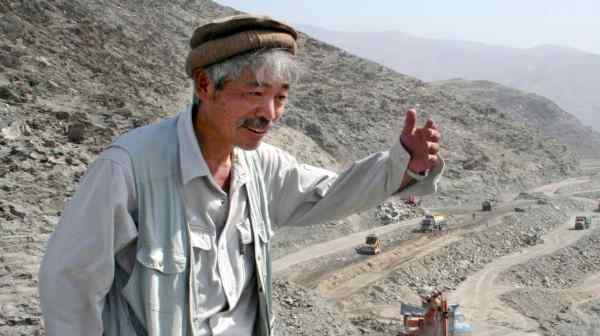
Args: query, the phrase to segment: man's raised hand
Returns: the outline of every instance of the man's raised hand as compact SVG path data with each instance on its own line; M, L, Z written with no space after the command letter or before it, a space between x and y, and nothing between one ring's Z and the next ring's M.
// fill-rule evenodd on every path
M416 110L411 109L406 113L404 125L400 140L411 156L412 157L407 168L416 173L421 173L433 168L437 165L439 159L437 155L440 147L440 143L441 135L432 119L428 119L422 128L416 128L417 116Z

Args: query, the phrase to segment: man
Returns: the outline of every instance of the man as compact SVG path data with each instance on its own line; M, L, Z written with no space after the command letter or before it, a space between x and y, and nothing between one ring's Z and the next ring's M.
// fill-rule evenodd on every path
M194 104L173 118L131 131L118 139L92 163L48 244L40 273L40 298L48 335L272 335L270 240L273 226L313 224L361 211L396 193L419 195L433 192L444 165L437 156L440 135L431 119L423 128L416 128L416 111L408 111L400 139L389 152L377 153L357 162L339 174L298 163L286 152L260 142L268 130L283 114L290 84L296 76L296 32L289 26L266 17L236 16L216 21L196 29L185 69L194 82Z

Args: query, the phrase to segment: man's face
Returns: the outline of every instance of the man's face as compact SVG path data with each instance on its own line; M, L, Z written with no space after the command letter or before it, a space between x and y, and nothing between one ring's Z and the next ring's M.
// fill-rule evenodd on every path
M217 141L247 150L255 150L274 122L278 120L283 114L288 94L289 84L263 78L259 80L251 71L245 71L239 79L226 81L221 90L215 90L214 84L209 81L204 97L200 95L202 103L199 117L202 123L207 123L203 129L208 130L211 141Z

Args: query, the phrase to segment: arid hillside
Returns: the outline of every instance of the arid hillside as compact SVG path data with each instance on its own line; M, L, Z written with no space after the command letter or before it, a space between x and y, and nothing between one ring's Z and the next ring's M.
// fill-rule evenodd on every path
M37 292L37 271L45 242L57 223L65 203L73 193L80 178L98 153L118 135L127 130L175 113L189 100L191 88L182 68L193 28L214 18L237 12L205 0L148 1L20 0L0 0L0 335L33 335L41 331ZM336 169L371 152L386 149L397 139L404 113L408 108L417 107L421 117L432 116L439 125L444 135L442 153L448 166L439 195L425 200L428 205L475 204L486 198L496 198L500 193L560 178L576 171L577 160L566 145L536 129L525 125L510 114L473 100L466 102L461 97L355 56L305 35L301 35L299 60L304 69L303 77L292 89L290 105L280 125L269 140L296 155L305 162ZM324 240L377 225L374 210L352 218L311 228L278 228L274 254L280 256L316 240Z

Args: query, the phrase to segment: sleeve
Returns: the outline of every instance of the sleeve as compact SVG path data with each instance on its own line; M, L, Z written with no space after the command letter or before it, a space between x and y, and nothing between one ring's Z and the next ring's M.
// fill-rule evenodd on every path
M400 190L401 183L411 157L398 140L389 151L379 152L355 162L339 174L323 169L299 163L289 155L272 147L265 148L263 155L267 185L270 193L270 215L276 225L311 225L342 217L365 210L383 201L391 195L408 195L421 196L435 192L444 166L443 160L430 172L427 178Z
M137 237L137 229L130 214L134 203L134 188L131 170L124 169L122 165L101 155L89 168L78 189L66 208L55 231L49 239L40 269L39 280L40 302L48 336L103 335L102 314L104 299L112 284L115 264L114 255Z

